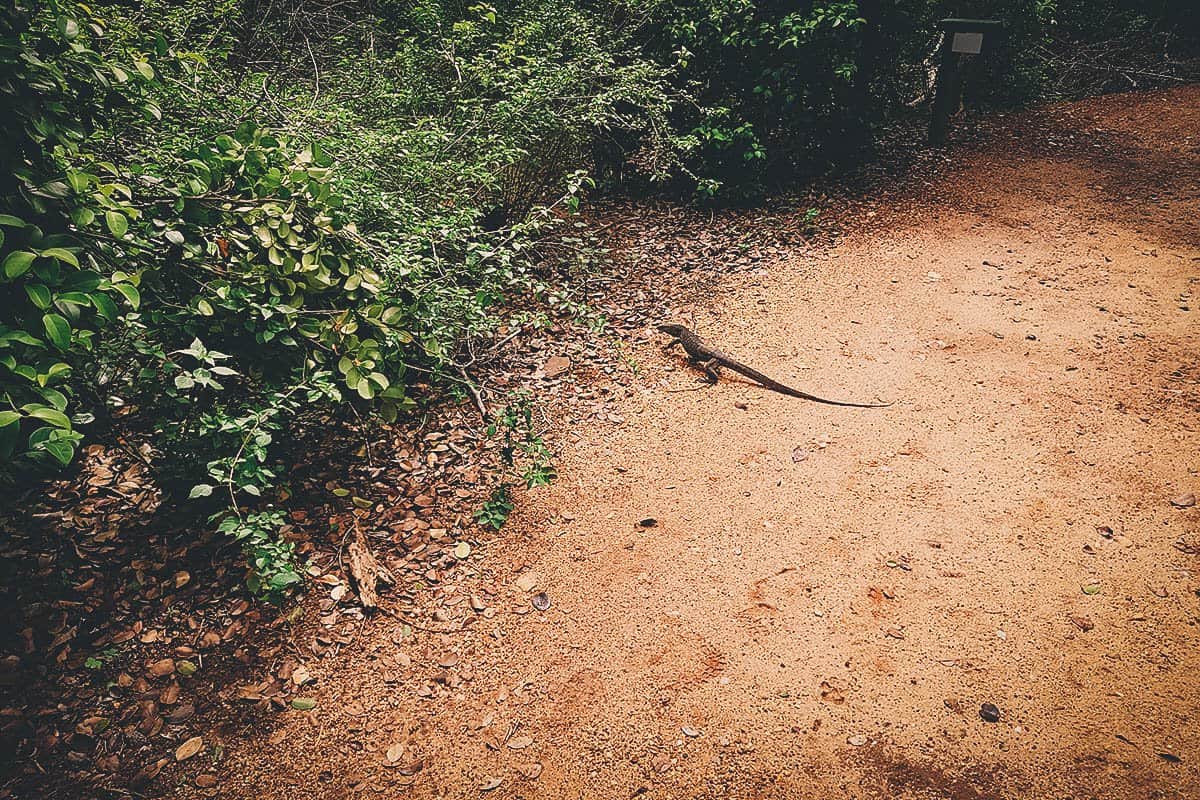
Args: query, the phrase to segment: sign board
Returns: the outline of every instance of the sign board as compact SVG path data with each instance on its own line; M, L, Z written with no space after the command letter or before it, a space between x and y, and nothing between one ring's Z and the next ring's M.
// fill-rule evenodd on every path
M954 32L951 47L952 52L957 53L977 55L981 53L983 42L983 32Z

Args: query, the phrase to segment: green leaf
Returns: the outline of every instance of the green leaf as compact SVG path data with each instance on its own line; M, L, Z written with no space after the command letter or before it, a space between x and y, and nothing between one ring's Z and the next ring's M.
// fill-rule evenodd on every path
M36 390L41 397L55 409L65 413L68 403L67 397L61 392L55 389L47 387L41 387Z
M45 310L49 308L51 304L51 295L50 291L45 285L38 283L31 283L24 286L25 291L31 302L41 310Z
M70 430L71 426L69 418L62 412L46 406L30 404L22 408L31 416L44 421L48 422L56 427L66 430Z
M68 441L58 440L48 440L42 444L47 452L58 461L61 465L65 466L71 462L75 453L75 449L72 443Z
M99 287L103 280L101 276L97 273L89 270L82 270L68 276L63 285L63 289L71 291L82 291L89 292Z
M94 177L74 170L67 170L66 175L67 179L72 189L77 193L82 193L86 190L90 180Z
M41 251L40 255L44 257L51 257L77 268L81 267L79 261L75 254L64 248L59 247L55 247Z
M100 293L89 294L90 301L100 316L110 322L114 321L117 317L119 312L116 305L107 295Z
M60 33L68 40L73 40L79 35L80 29L77 21L67 16L60 16L57 21L57 26Z
M10 341L14 341L28 346L43 347L45 343L22 330L14 330L0 334L0 344Z
M316 699L297 697L292 699L290 703L291 707L296 710L309 711L315 708L317 704Z
M0 411L0 429L5 428L16 423L21 419L21 415L19 412L11 410L6 410L4 411Z
M108 228L112 235L118 238L122 237L128 230L128 218L119 212L110 210L105 212L105 221Z
M200 497L207 497L212 495L214 488L213 486L206 484L198 484L193 486L189 494L189 499L194 499Z
M53 313L43 315L43 322L48 338L62 351L69 349L71 341L71 327L67 320L59 314Z
M28 251L13 251L6 256L3 262L2 268L5 278L12 279L18 277L28 271L36 258L36 254Z
M0 214L0 226L23 228L26 225L25 221L15 216L8 214Z
M76 306L88 306L91 302L89 295L82 292L65 292L58 295L55 300L61 309L63 303Z
M55 378L61 375L65 376L71 373L71 368L68 364L61 362L57 362L49 367L45 373L48 378Z
M137 309L140 304L140 295L137 289L132 284L124 283L113 284L113 288L121 294L131 306L132 308Z
M151 66L147 63L143 61L137 61L133 63L136 70L147 80L153 80L155 74Z
M269 583L272 588L277 590L282 589L299 582L302 580L301 576L291 571L285 571L272 576Z

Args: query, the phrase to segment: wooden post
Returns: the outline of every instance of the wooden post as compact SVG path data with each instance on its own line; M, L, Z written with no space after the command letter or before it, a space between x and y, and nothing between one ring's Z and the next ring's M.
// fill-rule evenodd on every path
M943 19L939 24L943 37L939 55L939 64L928 136L929 145L942 146L947 138L950 118L959 105L962 89L962 71L964 58L985 53L995 48L1003 37L1003 23L995 20Z
M961 83L958 66L959 57L952 49L953 33L944 30L940 54L928 139L929 145L940 146L944 144L948 135L949 121L957 106L961 90Z

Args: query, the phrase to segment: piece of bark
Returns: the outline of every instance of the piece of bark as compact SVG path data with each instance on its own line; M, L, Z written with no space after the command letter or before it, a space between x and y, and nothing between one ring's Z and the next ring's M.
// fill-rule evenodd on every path
M356 585L360 601L364 608L372 609L378 607L377 583L382 581L388 584L395 584L395 576L377 560L370 549L365 536L361 531L356 531L354 539L347 548L347 558L350 574Z

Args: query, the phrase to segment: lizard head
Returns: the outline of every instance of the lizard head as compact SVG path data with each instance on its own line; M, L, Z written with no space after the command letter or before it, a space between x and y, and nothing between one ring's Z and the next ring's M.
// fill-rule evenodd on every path
M668 323L656 325L656 327L661 332L673 336L679 336L682 332L686 330L684 326L678 324Z

